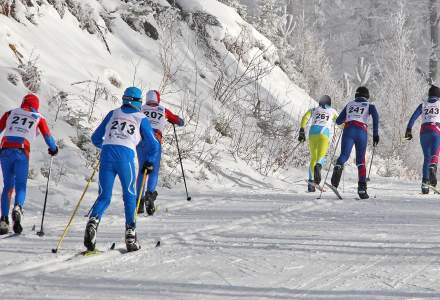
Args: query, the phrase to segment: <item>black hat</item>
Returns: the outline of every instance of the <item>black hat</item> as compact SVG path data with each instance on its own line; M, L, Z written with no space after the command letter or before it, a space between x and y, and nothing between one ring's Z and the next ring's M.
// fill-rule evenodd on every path
M369 99L370 97L370 96L368 88L364 87L365 86L361 86L357 88L355 95L356 98L361 97L365 97L363 98Z
M327 95L324 95L319 98L319 104L323 106L326 105L332 106L331 105L331 97Z
M440 98L440 88L436 87L438 86L432 85L429 89L428 96L431 97L435 97Z

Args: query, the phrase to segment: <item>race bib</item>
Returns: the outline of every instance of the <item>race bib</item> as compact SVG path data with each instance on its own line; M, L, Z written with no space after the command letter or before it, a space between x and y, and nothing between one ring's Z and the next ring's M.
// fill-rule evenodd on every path
M161 132L162 133L166 125L165 107L164 109L164 107L160 105L154 106L144 105L142 108L142 112L147 118L150 122L152 128Z
M369 111L369 103L367 102L357 102L353 101L349 103L348 103L346 107L346 122L355 121L360 122L366 124L368 124Z
M422 123L440 123L440 101L433 102L435 103L424 102L422 106Z
M32 143L37 135L37 130L39 121L42 116L38 113L30 112L20 108L16 108L18 109L12 110L7 120L4 136L16 137L20 137L26 139L30 143Z
M333 119L336 112L333 108L324 108L320 106L313 110L313 114L312 125L317 125L332 129L334 123Z
M136 147L139 143L141 139L140 128L141 123L143 118L145 118L143 114L139 112L137 113L124 113L120 108L113 111L112 117L106 127L103 145L119 145L124 146L136 151Z

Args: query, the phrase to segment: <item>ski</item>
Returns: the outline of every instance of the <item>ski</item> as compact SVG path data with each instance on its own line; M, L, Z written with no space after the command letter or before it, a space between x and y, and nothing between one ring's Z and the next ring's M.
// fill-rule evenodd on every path
M427 187L435 193L433 194L440 194L440 190L437 188L431 185L423 183L422 185L426 187Z
M326 181L325 185L331 189L338 198L339 200L343 200L343 199L338 190L336 189L338 188L336 188L330 184L329 185Z
M326 190L324 188L317 184L313 182L311 182L312 185L321 192L326 192ZM309 184L309 181L307 180L303 180L308 184Z
M80 252L81 255L86 257L99 255L100 254L104 253L105 252L97 249L94 250L87 250Z

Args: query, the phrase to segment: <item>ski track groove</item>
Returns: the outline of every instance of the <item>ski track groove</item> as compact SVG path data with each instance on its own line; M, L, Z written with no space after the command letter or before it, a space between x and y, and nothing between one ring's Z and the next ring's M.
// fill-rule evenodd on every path
M209 224L198 229L192 229L180 231L162 236L160 240L163 246L181 244L187 244L203 236L208 237L221 233L229 232L241 227L248 225L259 225L271 223L278 223L281 217L284 220L291 220L293 214L312 211L331 206L335 204L339 204L341 201L322 199L307 199L302 203L297 206L298 202L291 205L276 206L275 210L253 216L244 217L233 221L227 225L217 225ZM29 261L24 261L21 266L17 265L13 270L0 271L0 276L9 275L22 275L26 277L35 276L42 273L49 273L56 272L67 269L75 269L91 263L100 263L112 259L121 252L114 250L109 250L97 256L87 257L79 257L75 259L76 254L64 254L51 259L44 257L44 261L29 264ZM134 253L130 253L128 258L123 257L124 260L130 261L134 259L138 256L144 254L147 249L152 249L155 247L142 247L142 249ZM207 206L218 205L219 201L215 201L211 198L203 202L202 204ZM221 200L227 201L229 197L225 197ZM183 204L173 207L184 206ZM198 205L202 202L201 200Z

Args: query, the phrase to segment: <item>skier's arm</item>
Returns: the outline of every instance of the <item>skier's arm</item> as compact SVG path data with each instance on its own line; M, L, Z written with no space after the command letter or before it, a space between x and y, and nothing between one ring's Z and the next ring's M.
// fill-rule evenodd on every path
M337 125L340 125L344 123L346 119L346 107L344 107L344 108L336 119L336 121L335 121Z
M7 120L10 114L10 111L9 111L5 113L4 113L0 120L0 133L3 132L3 131L6 127Z
M57 146L55 140L51 134L50 130L47 123L46 119L42 118L39 120L38 127L38 128L41 133L42 134L45 141L45 142L51 151L56 152L57 150Z
M94 146L100 149L102 148L103 140L105 133L106 127L112 116L113 112L112 110L111 112L109 112L102 122L98 127L93 133L91 139Z
M165 116L168 121L173 124L180 126L184 126L184 121L178 116L172 113L170 110L166 109L165 110Z
M153 162L157 160L159 156L160 150L160 145L154 134L153 130L147 118L144 118L141 123L140 130L143 142L143 147L148 151L145 151L144 155L146 155L146 161L149 162Z
M300 127L304 129L306 127L309 120L312 115L313 109L309 109L303 116L301 120Z
M369 113L372 117L373 121L373 136L378 136L379 134L379 115L375 106L376 105L370 104L369 107Z
M420 104L414 112L411 117L406 128L411 130L414 125L414 124L417 119L422 113L422 104Z

